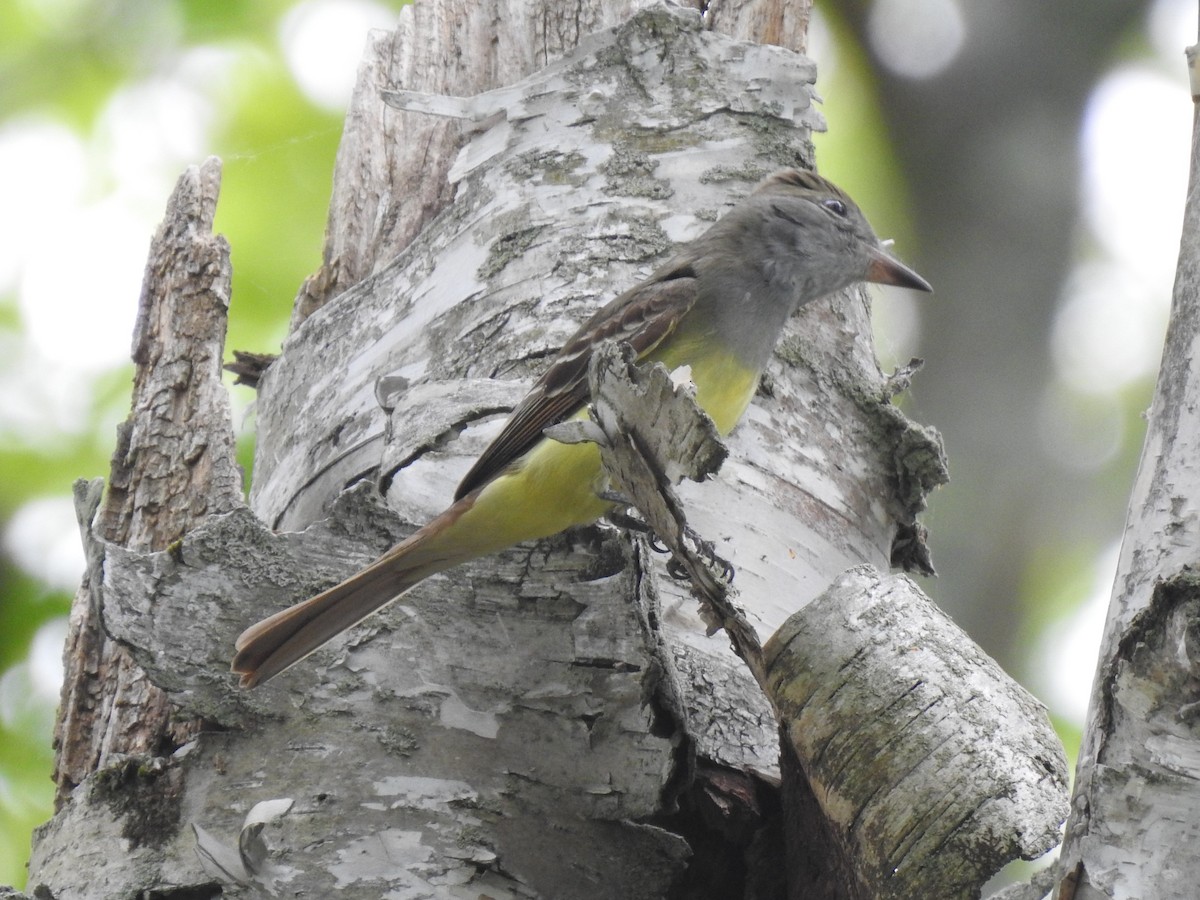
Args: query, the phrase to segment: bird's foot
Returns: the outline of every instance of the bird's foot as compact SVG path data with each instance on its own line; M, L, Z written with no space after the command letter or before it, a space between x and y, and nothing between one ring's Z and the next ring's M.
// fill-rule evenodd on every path
M689 526L684 526L684 538L695 547L695 553L705 565L712 569L720 571L722 579L727 583L732 583L736 570L732 564L717 553L713 542L704 539L693 529ZM686 580L689 576L686 564L677 556L673 555L667 564L668 573L677 580Z

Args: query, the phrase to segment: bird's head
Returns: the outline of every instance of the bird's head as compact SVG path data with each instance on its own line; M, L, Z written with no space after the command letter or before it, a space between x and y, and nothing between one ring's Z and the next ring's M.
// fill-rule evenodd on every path
M861 280L932 292L931 286L919 275L888 252L857 205L838 187L813 172L796 169L785 169L770 176L759 185L749 199L763 217L764 227L761 237L765 244L769 279L795 283L806 300L832 293Z

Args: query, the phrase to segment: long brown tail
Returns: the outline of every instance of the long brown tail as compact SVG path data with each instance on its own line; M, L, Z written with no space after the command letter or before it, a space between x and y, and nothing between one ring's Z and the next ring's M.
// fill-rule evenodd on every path
M231 670L241 676L240 686L248 688L264 682L288 668L429 576L478 555L472 551L447 553L438 538L473 504L474 496L469 494L410 537L393 547L369 566L324 592L279 612L247 628L236 640Z

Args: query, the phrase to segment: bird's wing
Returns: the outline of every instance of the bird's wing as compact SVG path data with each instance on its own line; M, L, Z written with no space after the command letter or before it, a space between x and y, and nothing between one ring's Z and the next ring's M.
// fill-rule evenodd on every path
M559 351L551 365L513 412L500 433L484 451L458 486L455 496L456 501L491 480L540 440L544 429L574 415L588 399L587 369L594 349L606 340L629 342L640 360L654 350L677 326L694 305L697 293L695 269L686 262L663 270L615 299L592 316Z

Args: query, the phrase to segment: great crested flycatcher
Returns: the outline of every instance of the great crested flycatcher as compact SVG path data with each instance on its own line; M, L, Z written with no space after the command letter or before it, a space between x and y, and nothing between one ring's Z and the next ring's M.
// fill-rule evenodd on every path
M724 435L734 428L749 403L786 320L802 305L863 280L931 291L925 279L887 253L857 206L843 191L813 172L788 169L773 174L695 241L681 248L663 267L594 313L563 347L459 485L452 506L344 582L252 625L238 637L232 667L247 688L273 677L430 575L477 557L596 520L613 506L599 496L605 484L598 448L592 444L563 444L542 435L546 427L580 414L588 400L587 368L593 349L603 341L628 341L642 361L661 362L669 369L690 365L696 400Z

